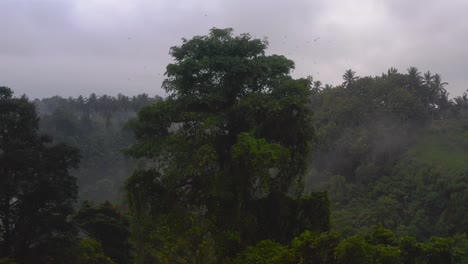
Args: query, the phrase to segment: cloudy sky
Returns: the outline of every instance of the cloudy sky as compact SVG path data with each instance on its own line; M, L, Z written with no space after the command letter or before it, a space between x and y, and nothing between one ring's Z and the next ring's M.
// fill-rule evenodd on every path
M0 86L9 86L18 94L24 93L33 98L57 95L66 96L88 95L92 92L114 95L120 93L131 95L142 93L164 95L164 91L160 88L166 65L172 60L168 54L170 46L179 45L182 37L189 38L195 35L205 35L211 27L233 27L236 33L247 32L258 38L267 37L270 43L268 53L283 54L297 63L293 76L300 77L311 75L324 83L339 84L344 71L351 67L359 76L370 75L379 75L392 66L404 71L410 66L416 66L422 71L438 72L450 84L447 88L452 96L459 95L468 88L468 0L440 0L339 0L118 0L0 0Z

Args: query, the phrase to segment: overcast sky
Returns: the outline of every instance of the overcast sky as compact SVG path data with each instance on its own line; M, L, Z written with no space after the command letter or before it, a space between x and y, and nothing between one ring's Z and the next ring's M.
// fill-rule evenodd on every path
M415 66L422 70L441 74L444 80L449 83L447 88L452 97L459 95L468 88L468 1L416 0L347 0L280 0L39 0L0 0L0 86L9 86L18 94L27 94L30 98L45 97L56 95L67 96L88 95L92 92L114 95L120 93L131 95L142 93L164 95L161 85L166 65L172 61L168 53L170 46L181 44L181 38L207 34L211 27L233 27L236 34L247 32L258 38L267 37L270 43L268 53L282 54L296 62L295 78L310 75L324 83L339 84L345 70L351 68L360 76L369 75L379 75L392 66L404 72L410 66Z

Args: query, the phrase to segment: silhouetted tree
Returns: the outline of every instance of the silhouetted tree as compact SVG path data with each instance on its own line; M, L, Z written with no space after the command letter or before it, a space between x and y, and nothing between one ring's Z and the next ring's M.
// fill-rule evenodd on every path
M40 263L45 260L47 253L39 250L43 245L67 232L70 226L66 222L66 216L72 212L72 205L76 198L77 192L76 179L69 174L69 170L76 167L79 161L78 149L62 144L52 145L51 140L46 137L38 135L38 118L36 114L34 105L25 97L15 98L11 90L5 87L0 87L0 251L2 256L12 256L21 263Z

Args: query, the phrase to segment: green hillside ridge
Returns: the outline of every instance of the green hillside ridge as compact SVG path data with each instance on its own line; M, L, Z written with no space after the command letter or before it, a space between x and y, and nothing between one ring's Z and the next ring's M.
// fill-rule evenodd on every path
M409 234L423 240L435 235L440 236L456 233L467 233L468 217L465 207L468 202L468 119L435 120L432 125L417 138L415 142L400 158L389 171L384 171L376 180L366 184L354 183L339 175L331 177L323 186L329 190L332 202L332 222L336 230L346 235L350 235L371 230L372 226L378 223L382 223L399 235Z
M430 128L430 129L419 138L416 144L407 151L407 155L421 162L430 164L450 174L468 174L468 118L463 119L435 120Z

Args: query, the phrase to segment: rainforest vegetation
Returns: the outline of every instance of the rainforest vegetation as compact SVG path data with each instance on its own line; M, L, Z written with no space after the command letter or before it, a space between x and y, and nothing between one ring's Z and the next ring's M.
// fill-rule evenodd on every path
M165 97L95 95L73 98L55 97L31 100L26 96L16 96L10 88L0 86L0 263L149 263L405 263L468 263L468 92L450 98L447 85L439 74L410 67L406 69L391 68L378 76L362 76L350 69L342 75L343 83L332 86L310 77L295 78L290 75L296 64L284 56L267 53L268 42L245 34L235 35L232 29L213 29L206 35L182 40L182 44L169 48L174 63L168 64L164 83Z

